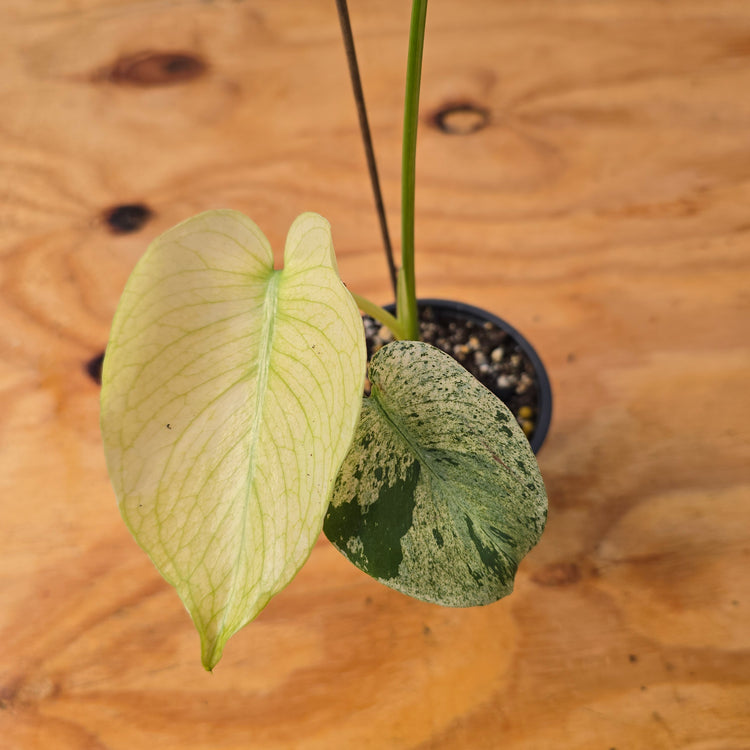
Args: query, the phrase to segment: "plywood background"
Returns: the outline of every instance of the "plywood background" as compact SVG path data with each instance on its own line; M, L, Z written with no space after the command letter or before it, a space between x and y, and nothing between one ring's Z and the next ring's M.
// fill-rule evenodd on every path
M483 306L511 321L533 341L550 369L556 400L551 434L539 457L550 499L549 530L522 567L513 596L475 611L447 610L409 600L359 574L322 539L297 579L232 643L212 676L200 667L197 637L179 601L135 545L120 519L105 471L98 429L98 390L85 365L103 351L114 306L128 274L152 237L205 207L229 206L250 213L280 251L290 221L302 210L318 210L332 221L341 274L355 291L385 303L390 296L332 1L4 0L0 39L0 748L14 750L421 748L739 750L750 748L750 319L750 5L744 0L475 0L431 2L425 59L418 183L418 284L421 295L451 297ZM392 229L397 229L400 125L408 4L399 0L352 0L351 8ZM485 111L486 127L470 134L446 134L434 125L435 114L457 103ZM138 203L151 215L136 231L116 234L105 218L113 207Z

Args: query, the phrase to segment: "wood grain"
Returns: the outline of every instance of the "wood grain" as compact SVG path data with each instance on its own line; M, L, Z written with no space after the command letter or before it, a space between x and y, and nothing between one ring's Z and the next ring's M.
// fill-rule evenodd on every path
M740 750L750 747L750 424L748 311L750 280L750 7L745 0L598 0L432 3L425 55L417 204L419 293L469 301L507 318L534 342L550 370L556 399L552 432L539 458L550 498L549 529L523 566L513 596L487 608L452 611L410 600L364 577L322 538L297 580L233 641L213 676L200 667L197 636L176 597L132 541L118 514L106 475L98 430L98 389L85 364L103 350L116 300L133 265L153 236L197 210L224 205L251 213L280 253L290 220L302 210L318 210L332 221L342 275L355 291L383 302L390 298L333 3L8 0L0 33L0 745L10 749L421 748ZM400 123L408 6L395 0L353 1L351 9L392 230L397 228ZM469 135L447 135L434 125L435 114L459 103L487 111L487 126ZM114 234L104 219L112 206L143 202L154 216L136 233Z

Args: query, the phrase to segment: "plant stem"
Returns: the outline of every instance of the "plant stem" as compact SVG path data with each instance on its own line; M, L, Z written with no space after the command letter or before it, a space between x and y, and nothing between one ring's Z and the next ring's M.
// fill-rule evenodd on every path
M348 65L359 121L360 129L365 150L369 174L378 217L394 295L397 293L397 273L382 195L364 97L346 0L336 0L337 9L344 43Z
M420 87L427 5L427 0L413 0L407 64L402 159L402 191L401 220L402 238L402 270L405 305L400 305L397 311L398 318L408 338L419 340L419 330L416 296L414 257L415 243L414 233L416 152Z
M396 339L402 339L406 338L399 322L396 318L381 307L363 297L352 292L353 298L361 310L372 318L388 328Z

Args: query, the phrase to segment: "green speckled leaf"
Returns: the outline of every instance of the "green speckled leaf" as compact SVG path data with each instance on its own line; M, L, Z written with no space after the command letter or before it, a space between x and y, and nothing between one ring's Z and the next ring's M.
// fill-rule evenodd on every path
M328 221L314 214L303 214L292 225L287 239L284 270L274 270L270 244L253 222L235 211L211 211L190 219L165 233L150 246L128 281L114 319L103 368L101 422L108 468L124 520L165 578L176 588L200 632L203 664L210 670L218 661L229 637L258 614L271 597L287 584L308 557L320 530L336 474L349 446L357 422L365 370L364 334L357 307L338 277Z
M384 584L416 598L449 606L471 606L491 603L511 592L518 563L539 539L546 521L547 499L537 463L525 436L506 406L448 355L425 343L400 341L388 345L375 354L370 364L371 396L365 399L353 443L340 470L323 528L329 540L357 566Z

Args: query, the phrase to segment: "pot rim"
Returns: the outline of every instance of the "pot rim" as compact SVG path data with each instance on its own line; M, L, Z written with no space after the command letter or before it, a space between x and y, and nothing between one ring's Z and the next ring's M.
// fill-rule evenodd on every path
M471 319L490 322L502 329L516 341L521 349L531 362L535 372L538 391L537 418L533 433L529 442L535 454L540 450L549 430L552 414L552 393L550 379L539 355L531 344L515 327L495 314L481 308L461 302L437 298L421 298L416 301L420 308L429 306L450 309ZM395 310L396 304L392 303L383 307L392 314Z

